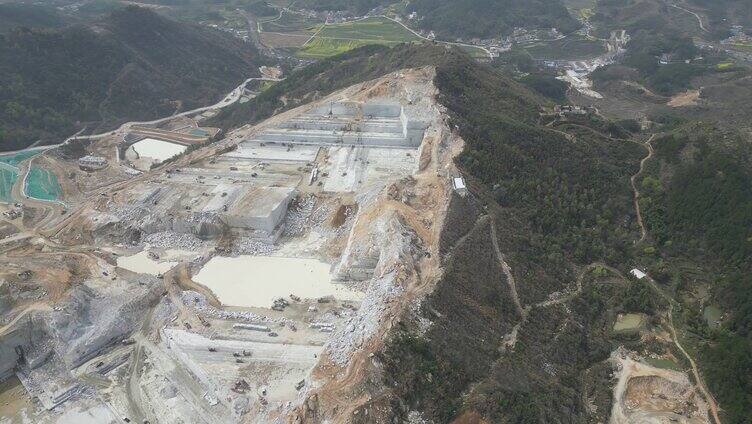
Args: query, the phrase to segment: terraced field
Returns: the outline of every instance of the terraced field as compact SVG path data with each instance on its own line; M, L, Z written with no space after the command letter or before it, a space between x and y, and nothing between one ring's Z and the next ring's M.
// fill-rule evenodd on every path
M400 43L421 40L416 35L397 23L383 17L375 17L353 22L326 25L308 42L302 47L298 54L302 57L315 58L323 58L335 55L364 45L373 44L394 45Z
M576 60L592 58L600 55L606 52L606 48L602 42L594 40L590 40L580 36L570 36L560 40L536 43L525 48L530 53L532 57L539 59L564 60Z
M645 322L645 316L642 314L630 313L628 314L620 315L615 323L613 328L615 332L630 332L639 330L643 326Z
M308 32L312 34L318 29L318 27L322 22L308 17L304 15L287 12L283 12L279 17L268 19L262 19L260 23L261 27L264 32L292 33L301 32Z

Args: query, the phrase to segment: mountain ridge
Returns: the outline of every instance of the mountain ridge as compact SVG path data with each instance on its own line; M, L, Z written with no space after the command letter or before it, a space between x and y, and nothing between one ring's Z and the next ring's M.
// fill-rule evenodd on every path
M38 140L45 142L57 141L84 128L100 131L108 129L127 121L153 119L214 102L246 78L258 73L257 67L265 62L251 45L219 32L172 21L144 8L129 6L92 25L75 25L58 30L17 28L2 36L0 68L6 89L0 92L0 144L4 150L15 150Z

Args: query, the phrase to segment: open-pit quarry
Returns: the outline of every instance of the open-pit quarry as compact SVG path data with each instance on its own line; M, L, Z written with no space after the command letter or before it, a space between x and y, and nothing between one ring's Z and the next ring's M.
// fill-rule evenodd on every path
M462 145L449 129L436 98L432 68L402 71L343 90L317 101L223 135L215 128L201 128L202 116L182 116L158 125L126 125L104 137L70 142L36 155L35 164L58 178L61 194L55 202L29 198L16 191L2 206L0 361L4 403L0 422L36 423L137 422L191 423L242 422L267 423L301 420L315 398L357 379L357 368L388 328L390 315L410 305L422 286L439 276L438 239L456 171L452 161ZM29 166L23 161L16 170L21 181Z
M444 277L445 259L457 253L440 250L440 241L449 229L459 244L491 222L487 216L478 219L474 229L465 234L477 211L463 223L461 205L476 202L453 161L465 147L438 100L434 68L406 69L334 93L254 125L247 125L227 133L201 124L206 116L180 116L154 124L127 124L105 136L71 141L53 149L6 158L8 178L0 223L0 423L314 423L391 422L380 353L403 317L415 313ZM708 407L685 372L655 368L621 348L611 355L608 396L613 398L610 423L708 423ZM60 186L55 199L35 198L22 189L33 165ZM517 297L514 279L497 243L490 255L502 265L488 272L505 273L513 297ZM613 331L640 329L645 317L631 313L617 318ZM518 331L533 312L516 301L522 321L505 337L504 348L514 348ZM535 308L560 308L568 296L541 302ZM426 422L417 411L403 411L413 424ZM428 318L419 318L416 325L424 331L433 325ZM488 236L497 237L493 221Z

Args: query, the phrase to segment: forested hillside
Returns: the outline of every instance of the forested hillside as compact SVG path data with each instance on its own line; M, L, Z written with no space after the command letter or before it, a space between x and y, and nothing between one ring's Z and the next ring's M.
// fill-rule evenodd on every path
M670 34L656 33L652 31L637 31L627 46L627 52L620 63L603 67L593 72L592 77L596 86L615 80L628 79L634 79L655 92L664 95L671 95L689 88L693 78L718 71L716 66L717 61L710 57L702 61L686 62L692 60L700 54L699 49L695 46L690 38ZM671 63L666 64L659 62L664 55L669 58ZM625 73L624 67L634 69L634 73Z
M604 360L617 345L609 331L609 315L638 307L652 314L658 308L640 297L640 292L619 285L589 286L587 272L594 262L619 266L629 261L633 218L630 203L629 176L636 168L642 149L632 143L611 139L588 122L554 129L538 124L542 100L499 72L475 64L460 56L439 66L436 81L444 104L467 145L457 162L475 183L488 207L485 219L467 214L460 219L478 221L446 265L445 276L434 293L423 304L421 316L432 321L431 329L424 336L413 333L408 319L383 356L391 379L386 383L404 398L409 408L416 408L436 422L568 422L607 418L610 404ZM574 281L581 280L583 291L558 307L536 307L522 318L511 303L511 293L494 251L497 242L513 272L521 305L535 305L545 300L549 293L570 291ZM588 387L600 387L604 396L597 397L597 415L586 411L579 400ZM516 347L509 351L506 337L517 324Z
M6 32L14 28L21 26L31 28L58 28L65 25L65 18L58 13L54 8L46 6L28 4L12 3L0 4L0 33Z
M247 77L256 74L261 58L251 45L221 33L194 26L174 22L143 8L129 7L117 11L102 21L88 26L79 25L58 30L42 30L18 28L0 37L0 145L4 151L20 148L36 141L58 141L84 128L90 131L108 128L128 120L147 120L214 102Z
M731 313L720 327L707 322L699 312L708 300L697 302L691 297L685 297L685 310L682 316L687 326L688 336L699 352L708 383L722 406L729 423L747 423L752 406L752 279L752 150L743 137L733 132L723 132L707 124L693 124L677 129L654 141L656 155L641 183L644 196L641 201L647 225L656 245L664 260L659 274L670 276L679 291L691 289L690 278L708 285L716 302Z
M712 26L719 25L724 25L728 23L746 26L752 25L752 3L747 0L689 0L690 4L702 10L709 18Z
M752 24L752 2L745 0L689 0L676 4L683 8L675 7L669 2L658 0L597 0L597 5L594 10L595 14L590 20L595 26L595 32L607 37L609 30L626 29L631 35L643 29L657 34L680 36L696 36L718 40L730 36L729 30L732 25L740 25L748 27ZM689 13L693 10L702 17L704 24L701 29L696 18Z
M565 34L576 30L580 25L569 13L560 0L414 0L408 7L408 11L415 11L422 19L419 24L423 28L435 31L437 35L444 37L481 38L491 38L510 33L515 27L538 28L556 28Z

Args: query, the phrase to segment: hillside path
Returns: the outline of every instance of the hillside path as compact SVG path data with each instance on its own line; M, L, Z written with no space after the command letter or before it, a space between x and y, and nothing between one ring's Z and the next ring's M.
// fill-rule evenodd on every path
M520 316L524 318L526 316L526 312L522 306L517 292L516 283L510 267L507 263L500 249L497 238L495 220L491 218L490 228L493 247L498 261L506 277L515 306Z
M637 177L641 175L644 170L645 165L648 160L651 159L654 154L654 150L651 143L657 134L652 134L648 140L644 143L638 143L645 146L648 150L648 155L641 160L639 171L629 179L633 190L633 202L636 213L638 224L642 235L636 244L642 243L645 239L647 235L647 231L644 223L639 204L639 199L640 195L636 181Z
M693 15L697 20L699 24L700 29L705 32L709 32L707 28L704 25L701 17L697 13L683 7L679 6L675 4L671 4L671 6L675 8L683 11Z
M695 361L684 348L679 340L677 332L673 323L673 312L675 300L664 292L649 275L645 278L649 283L652 289L662 297L669 303L668 316L668 327L674 344L684 356L690 364L693 376L709 407L715 424L721 424L718 412L718 407L717 403L707 387L701 376ZM647 235L647 231L644 225L638 200L640 194L636 185L636 178L643 172L645 163L654 155L654 150L651 144L657 134L652 134L651 137L643 144L648 148L649 154L641 160L639 172L630 178L634 194L634 205L639 225L641 229L641 237L637 243L643 242Z
M718 414L718 405L702 378L696 363L689 353L684 348L679 340L678 335L673 322L673 312L674 306L677 302L670 296L665 293L650 276L646 276L645 278L653 290L666 300L669 304L667 324L672 340L675 345L688 361L692 370L692 373L697 385L707 402L712 415L714 424L722 424Z

